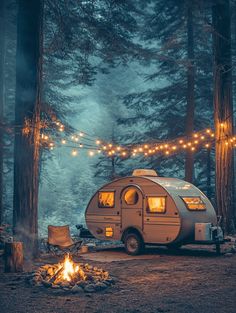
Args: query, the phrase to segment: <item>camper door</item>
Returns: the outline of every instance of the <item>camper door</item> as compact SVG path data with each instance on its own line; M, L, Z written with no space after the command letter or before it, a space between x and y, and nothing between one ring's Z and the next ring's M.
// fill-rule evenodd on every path
M135 227L138 229L142 230L143 228L143 195L141 189L137 186L131 185L129 186L128 186L122 191L121 196L121 224L122 230L123 230L129 227Z

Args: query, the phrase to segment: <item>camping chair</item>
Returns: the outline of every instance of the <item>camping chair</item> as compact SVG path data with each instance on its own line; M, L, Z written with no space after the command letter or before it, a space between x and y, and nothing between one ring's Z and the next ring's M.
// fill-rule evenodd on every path
M49 225L48 228L48 238L47 245L48 251L56 255L60 255L65 253L69 253L73 254L77 253L81 245L82 241L73 241L71 237L70 230L68 225L62 226L55 226Z

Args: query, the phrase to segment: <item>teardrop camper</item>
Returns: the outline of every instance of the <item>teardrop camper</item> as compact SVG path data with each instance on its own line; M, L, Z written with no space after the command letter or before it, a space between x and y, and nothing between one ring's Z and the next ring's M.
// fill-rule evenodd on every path
M91 199L87 207L85 214L86 223L89 230L95 238L103 240L120 240L124 243L127 254L135 255L140 253L146 244L161 245L165 245L169 247L179 247L184 244L197 243L216 244L218 248L223 239L223 235L219 226L217 226L217 219L215 211L211 203L208 199L197 187L183 180L172 178L159 177L154 170L143 170L139 169L134 171L132 176L118 179L107 184L98 190Z

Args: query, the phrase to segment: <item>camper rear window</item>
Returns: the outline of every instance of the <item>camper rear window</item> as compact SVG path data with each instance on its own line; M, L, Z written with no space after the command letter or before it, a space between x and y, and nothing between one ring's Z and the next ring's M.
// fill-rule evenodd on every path
M100 191L98 197L98 206L101 208L110 208L114 207L115 201L115 192L113 191Z
M182 197L182 199L184 202L186 206L189 210L197 211L200 210L204 210L206 209L206 205L205 204L202 200L201 197Z
M147 197L147 211L150 213L165 213L166 209L166 197Z

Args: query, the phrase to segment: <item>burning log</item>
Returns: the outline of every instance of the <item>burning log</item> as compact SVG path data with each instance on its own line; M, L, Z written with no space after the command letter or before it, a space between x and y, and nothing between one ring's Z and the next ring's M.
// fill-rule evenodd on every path
M33 285L51 287L56 289L60 288L66 291L70 291L70 289L73 293L82 292L93 292L102 290L108 287L114 283L114 280L110 277L108 272L93 266L87 264L75 263L72 259L69 253L62 262L57 264L49 265L45 265L36 270L32 277L31 281Z
M5 243L4 257L5 261L5 272L22 272L23 270L23 243L21 242L8 242L10 243Z

